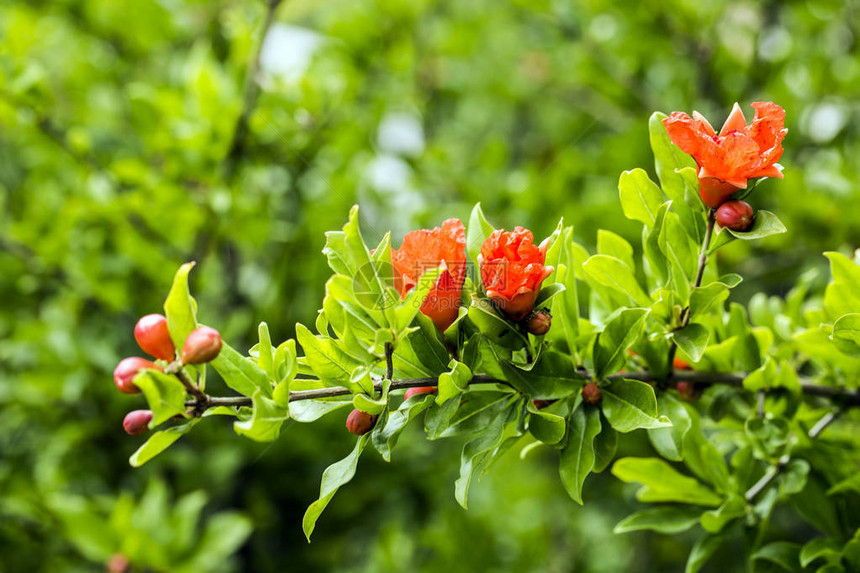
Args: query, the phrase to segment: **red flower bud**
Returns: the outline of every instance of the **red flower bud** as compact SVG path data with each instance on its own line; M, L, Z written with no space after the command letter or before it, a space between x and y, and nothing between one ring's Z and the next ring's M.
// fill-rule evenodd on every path
M701 391L693 382L685 381L679 381L676 385L676 390L681 398L687 401L696 401L701 395Z
M534 311L525 319L525 327L528 332L534 335L543 335L547 333L551 326L551 315L548 309L543 309L541 310Z
M583 399L586 403L593 404L598 404L602 399L602 393L598 385L594 382L590 382L583 387L582 393Z
M120 361L114 371L113 376L116 387L122 392L128 394L133 394L140 393L140 389L134 385L133 380L140 370L147 369L151 369L162 370L159 366L152 362L143 358L137 357L129 357Z
M353 409L349 415L346 422L346 426L349 432L359 436L363 435L371 431L375 424L377 417L376 415L372 415L358 409Z
M532 402L535 408L539 410L547 407L555 402L557 400L551 400L533 399Z
M673 360L673 365L674 369L679 370L691 370L693 369L687 362L680 358L676 357Z
M140 318L135 327L134 334L136 340L143 351L157 358L168 361L173 361L175 358L175 348L170 336L166 317L160 314L150 314Z
M534 245L533 232L518 226L511 232L496 230L483 243L478 259L481 270L481 278L488 296L508 317L517 322L521 321L532 311L543 281L554 271L553 267L544 266L547 246L546 241L539 246Z
M106 564L106 569L108 573L127 573L130 567L130 563L127 557L121 554L113 554L108 560Z
M216 358L220 352L222 345L222 340L218 331L210 327L204 326L200 326L191 332L186 339L183 346L181 354L181 362L184 364L200 364L209 362Z
M716 221L722 227L735 231L745 231L750 228L753 222L753 209L749 204L743 201L727 201L718 208L716 214Z
M407 389L405 395L404 399L408 400L412 397L417 395L428 394L437 392L437 387L433 386L427 386L423 387L416 387Z
M148 425L152 419L153 415L150 410L135 410L128 413L123 420L123 426L126 432L130 435L139 435L148 432Z

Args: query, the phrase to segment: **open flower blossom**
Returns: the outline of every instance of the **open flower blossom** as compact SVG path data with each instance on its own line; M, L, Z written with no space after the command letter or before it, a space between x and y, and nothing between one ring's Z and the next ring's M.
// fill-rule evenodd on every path
M458 219L453 218L444 221L441 227L436 227L431 230L417 230L406 234L399 250L392 249L392 262L395 272L395 285L402 298L415 286L424 272L435 269L444 264L445 270L437 279L423 303L420 310L431 319L443 333L456 320L461 302L461 295L466 269L466 259L465 248L466 240L464 224Z
M544 265L547 246L546 241L539 246L535 246L532 232L518 225L513 232L496 230L484 241L478 259L481 269L481 277L488 296L500 309L514 321L521 321L532 311L542 283L554 269Z
M674 112L662 121L672 142L696 160L699 168L698 175L702 200L709 207L716 208L738 190L746 188L748 179L760 177L770 177L783 178L782 168L777 162L783 154L782 142L787 132L784 126L785 112L781 106L771 102L754 102L755 116L748 125L740 107L737 103L718 134L708 121L695 110L692 117L682 112Z

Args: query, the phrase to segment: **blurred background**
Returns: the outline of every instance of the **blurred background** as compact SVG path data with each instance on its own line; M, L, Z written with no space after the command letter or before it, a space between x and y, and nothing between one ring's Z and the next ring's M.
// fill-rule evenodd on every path
M224 420L211 419L153 462L136 471L126 461L142 440L122 432L122 416L145 401L117 393L110 375L120 357L139 354L131 332L138 316L160 310L175 269L186 260L199 262L191 280L203 322L219 328L234 347L249 347L258 321L266 320L277 341L293 336L295 322L313 323L327 276L323 232L341 227L352 204L360 203L364 233L371 243L392 228L396 245L406 231L467 215L478 200L495 226L526 225L541 239L564 217L583 244L593 245L598 225L636 241L640 227L624 219L616 197L619 172L640 166L654 173L646 122L652 111L699 110L719 126L736 100L751 119L750 101L774 100L788 111L784 181L763 182L749 201L779 214L790 232L750 245L734 244L720 251L720 265L746 277L733 296L743 303L756 293L783 294L807 269L827 269L821 251L860 246L860 193L858 3L829 0L761 2L650 0L625 5L610 1L285 0L272 14L264 0L4 0L0 6L0 571L99 571L114 554L125 554L139 570L236 571L678 571L696 536L612 535L613 524L639 507L630 488L605 475L588 478L583 508L568 499L558 479L556 455L547 449L521 462L515 450L472 490L470 510L461 510L452 497L462 443L427 443L417 427L406 433L390 465L374 454L362 458L357 478L330 504L309 546L301 535L300 516L317 494L322 470L353 448L340 414L310 426L290 422L279 440L266 446L238 438ZM648 455L647 439L634 433L622 442L620 454ZM732 570L717 560L711 570Z

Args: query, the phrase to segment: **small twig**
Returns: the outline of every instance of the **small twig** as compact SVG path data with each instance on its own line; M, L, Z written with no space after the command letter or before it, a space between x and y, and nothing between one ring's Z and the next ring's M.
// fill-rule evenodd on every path
M194 404L198 405L202 404L207 405L201 409L205 410L212 399L212 398L201 390L193 380L189 377L182 364L179 360L175 360L164 369L165 373L175 375L184 386L188 394L192 395L195 399Z
M394 375L393 359L394 347L391 342L386 342L385 345L386 374L386 380L392 380Z
M838 402L843 407L860 407L860 395L853 391L836 387L817 385L807 378L803 378L800 386L803 393L808 396L824 398ZM720 373L689 371L684 370L683 380L702 386L719 385L742 388L745 375L736 373ZM351 395L352 391L345 387L336 386L322 389L291 391L289 402L304 400L330 398ZM393 380L389 390L428 386L438 386L438 378L433 377ZM655 382L662 380L650 372L641 371L614 374L606 377L610 380L626 379L647 382ZM204 401L211 407L222 405L229 406L251 405L251 399L243 397L220 398L207 396L201 392L205 397ZM497 384L511 386L508 382L483 374L477 374L471 379L470 384ZM593 374L585 370L577 369L584 382L593 378ZM374 391L381 391L381 382L376 382ZM670 381L668 385L673 388L678 382ZM186 405L193 406L196 401L191 401ZM823 426L815 435L821 431Z
M716 222L716 209L710 209L708 215L706 232L701 247L698 259L698 264L695 278L693 283L692 288L696 288L701 286L705 269L708 261L708 251ZM681 324L676 330L680 330L688 326L691 318L691 307L687 306L682 310L680 318ZM672 376L674 359L677 351L677 345L673 340L669 350L668 357L669 379Z
M751 502L772 482L784 471L790 461L790 454L785 454L779 458L776 465L770 467L760 480L755 484L746 492L745 496L746 502ZM840 410L835 410L827 414L820 419L807 434L810 439L814 439L818 437L824 429L832 423L840 415Z

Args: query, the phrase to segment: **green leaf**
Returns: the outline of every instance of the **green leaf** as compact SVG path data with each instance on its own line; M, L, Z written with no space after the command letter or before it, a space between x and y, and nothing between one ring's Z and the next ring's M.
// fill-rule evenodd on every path
M222 343L221 351L211 364L230 388L246 396L252 396L258 389L267 397L272 397L272 385L266 373L252 360L242 355L226 343Z
M688 234L684 229L675 213L670 212L665 215L658 239L659 250L668 258L670 275L676 290L681 298L686 299L689 293L690 281L696 267L696 255Z
M414 396L405 402L396 410L390 414L385 425L378 424L372 434L373 444L385 461L390 462L391 458L391 451L394 447L400 435L409 422L434 403L435 397L431 394Z
M464 364L456 360L452 360L449 364L451 371L440 374L438 380L438 397L435 401L439 404L442 404L450 398L466 390L472 377L472 371Z
M637 500L648 502L675 502L706 506L719 506L722 502L722 498L695 479L681 474L666 462L658 458L633 458L629 457L620 459L613 464L612 473L624 482L637 482L643 485L637 493Z
M597 282L627 296L632 305L647 307L651 305L651 300L638 283L632 269L621 260L610 256L598 254L591 257L583 263L583 270Z
M545 286L540 290L533 307L537 309L543 306L556 295L563 292L565 289L565 285L558 283L553 283Z
M613 530L615 534L644 530L652 530L664 534L672 535L684 532L698 523L701 510L691 507L663 506L640 511L627 517L617 524Z
M518 391L537 399L560 399L571 395L582 387L584 380L573 364L571 358L567 355L551 351L544 351L529 370L522 369L504 359L499 360L502 372L502 378Z
M466 238L467 251L471 260L477 264L478 258L481 248L487 237L495 230L492 226L486 219L483 213L480 203L476 203L470 215Z
M562 284L566 288L552 302L553 325L548 335L551 340L558 340L566 342L570 353L575 354L578 350L576 343L579 333L579 307L576 278L576 269L578 265L574 256L573 227L565 227L559 237L547 251L546 264L555 268L554 274L548 278L556 284Z
M258 334L260 342L257 346L258 359L257 361L258 365L268 376L271 380L276 381L275 369L274 349L272 345L271 339L267 324L265 322L261 322L258 327Z
M840 545L836 540L826 537L816 537L804 545L801 550L799 556L800 565L805 568L817 559L824 559L830 562L838 562L841 556L841 549Z
M292 420L303 423L309 423L317 420L329 413L341 408L348 406L352 406L353 402L351 398L336 400L297 400L290 404L289 416Z
M657 212L663 202L663 194L659 187L650 179L644 170L638 168L630 171L625 171L621 174L618 185L622 209L627 218L639 221L650 227L654 225Z
M597 254L605 255L619 259L635 272L634 251L632 245L625 239L619 235L610 231L603 229L598 229L597 234Z
M706 313L716 304L726 300L729 295L729 290L741 282L741 276L734 274L728 274L723 276L718 280L703 286L693 288L690 297L690 311L692 319Z
M623 379L612 381L608 385L601 387L602 395L602 412L614 429L622 433L626 433L641 428L666 428L672 425L665 417L657 418L657 402L653 388L644 382Z
M436 377L447 370L450 359L448 351L438 334L438 330L430 319L423 314L417 314L418 329L410 333L396 345L394 356L394 369L400 376L409 378Z
M264 395L262 391L258 389L251 395L253 407L251 419L234 422L234 431L238 434L259 442L270 442L275 440L279 435L282 426L289 416L288 410L280 406L272 399Z
M530 400L526 403L529 414L528 421L528 428L531 434L537 439L545 444L552 445L559 443L563 438L565 434L566 422L562 416L538 409Z
M849 355L853 356L860 357L860 313L852 313L841 316L834 324L831 338L839 350Z
M673 339L680 349L688 355L693 362L699 362L707 347L710 336L708 329L701 324L691 323L682 329L674 331L672 334Z
M199 418L194 418L183 424L175 426L153 433L143 445L130 457L129 462L132 467L139 467L159 454L169 447L181 437L190 431L200 420Z
M644 327L649 310L641 308L619 310L608 320L603 330L598 336L595 344L593 361L595 369L595 377L601 379L618 371L624 366L626 359L626 351L639 337Z
M482 334L496 344L505 348L516 350L526 347L529 343L527 338L511 323L499 315L488 299L473 296L468 311L469 318Z
M721 546L723 539L722 535L710 534L706 534L698 539L691 551L685 569L685 573L697 573L717 550Z
M353 405L355 408L367 413L374 415L378 415L383 412L388 403L387 397L376 399L371 398L364 394L358 393L353 396Z
M174 277L172 285L164 304L164 309L167 319L170 336L176 349L181 349L188 334L197 327L196 313L197 309L197 304L190 293L188 282L188 276L195 263L190 261L180 266Z
M347 457L329 466L323 473L321 483L319 499L311 504L305 512L302 522L303 530L309 542L318 519L340 487L351 481L355 474L359 458L371 435L365 434L358 439L354 448Z
M671 421L672 426L668 428L657 428L647 430L648 436L652 445L661 456L672 461L681 461L683 457L683 441L691 427L692 421L685 407L677 398L666 392L662 392L657 399L658 411Z
M737 518L745 515L747 507L744 498L738 495L732 494L725 502L716 509L708 511L702 514L701 519L702 528L711 533L718 533L724 529L730 522Z
M516 415L518 408L514 407L504 407L482 429L480 433L472 440L466 443L462 451L459 476L455 482L455 499L464 509L468 508L468 493L471 483L475 476L485 471L496 456L500 455L505 450L501 447L507 438L520 435L516 429Z
M398 339L400 338L419 313L420 309L431 290L435 287L437 280L445 269L439 268L426 270L420 277L415 287L409 292L404 300L398 304L394 310L394 315L396 319L395 327Z
M594 439L601 432L600 411L596 408L583 406L575 409L570 419L568 441L560 453L559 471L562 482L566 490L573 500L581 505L583 501L582 496L582 488L585 480L594 467L595 460Z
M784 233L788 230L775 214L765 210L758 210L755 215L752 227L746 231L734 231L728 228L723 229L736 238L743 240L751 240L763 238L771 235Z
M332 386L356 386L350 382L352 371L357 367L362 365L357 359L345 352L335 339L325 336L314 336L303 324L296 324L296 337L305 354L304 361L316 376L325 383Z
M602 419L601 421L602 431L596 436L594 440L595 462L592 471L598 473L606 469L612 462L617 451L618 433Z
M253 531L253 524L248 518L235 512L221 512L208 519L200 540L195 545L195 551L192 557L184 567L177 567L177 573L217 570L242 546Z
M143 370L135 377L134 384L142 391L153 414L149 427L153 428L177 415L185 417L185 406L186 390L180 381L174 376L155 370Z
M825 252L825 256L830 260L831 272L834 281L826 287L824 299L824 306L829 317L834 321L845 314L857 312L860 307L860 289L855 288L860 282L860 266L852 260L839 252Z
M800 549L800 545L794 543L784 542L773 542L761 548L752 555L752 560L763 560L777 565L784 570L794 573L801 570L799 559Z

